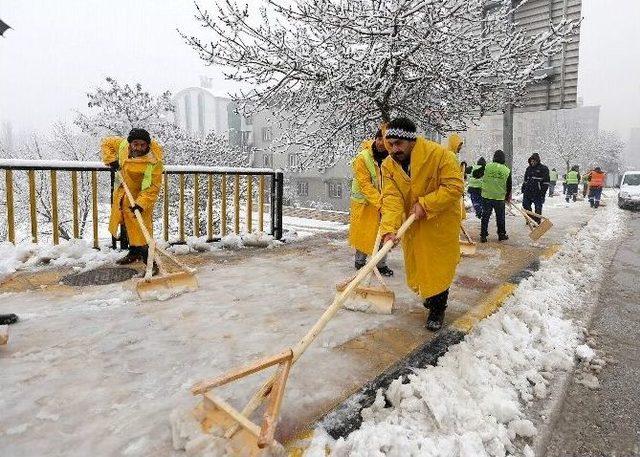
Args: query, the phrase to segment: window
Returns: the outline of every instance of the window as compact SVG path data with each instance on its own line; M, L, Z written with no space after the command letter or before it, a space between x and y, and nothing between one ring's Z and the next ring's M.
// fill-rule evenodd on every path
M267 168L273 168L273 154L269 154L264 154L263 157L263 166Z
M336 182L329 182L328 185L328 193L330 198L342 198L342 182L334 181Z
M289 154L288 157L288 166L294 168L294 167L298 167L300 164L300 158L299 154Z
M272 141L272 128L270 127L263 127L262 130L262 139L264 142L268 142Z
M245 125L250 126L252 125L252 116L250 115L244 115Z
M308 191L309 189L308 182L304 181L297 181L296 184L296 192L297 196L304 197L308 197Z

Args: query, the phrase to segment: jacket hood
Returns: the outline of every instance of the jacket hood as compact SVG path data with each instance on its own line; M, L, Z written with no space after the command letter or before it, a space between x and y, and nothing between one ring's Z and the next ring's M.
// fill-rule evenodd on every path
M453 152L457 154L457 149L463 142L463 140L461 136L456 133L454 133L448 137L448 149Z

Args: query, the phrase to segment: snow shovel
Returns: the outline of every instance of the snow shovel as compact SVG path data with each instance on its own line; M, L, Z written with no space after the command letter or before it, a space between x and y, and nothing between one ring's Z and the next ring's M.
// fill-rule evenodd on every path
M161 300L176 296L184 292L193 291L197 290L198 286L197 278L195 276L195 270L183 264L163 249L159 247L149 233L145 225L140 212L136 209L134 213L139 226L148 245L148 256L145 274L143 278L137 282L136 286L137 292L142 300ZM135 201L120 171L116 171L127 196L130 206L134 207ZM170 262L179 271L167 272L163 260ZM153 276L153 265L155 259L159 271L159 275Z
M0 345L4 345L7 344L9 337L9 326L7 325L0 325Z
M379 314L391 314L393 310L393 306L395 302L395 293L389 288L388 288L379 271L376 264L361 284L356 287L355 294L345 304L345 308L350 310L374 313ZM335 285L338 293L343 292L356 276L355 275ZM382 235L378 229L373 252L370 259L377 255ZM370 280L374 274L380 285L374 286L370 285Z
M394 246L393 241L388 241L383 246L356 275L343 292L336 296L331 304L314 325L293 347L273 356L265 358L237 370L232 370L224 375L199 382L191 388L192 395L202 395L202 400L193 412L201 427L207 433L214 428L223 428L225 437L228 441L226 446L230 455L245 456L258 456L264 448L279 447L274 435L284 390L290 369L315 340L328 323L343 306L345 302L355 291L357 286L368 277L378 263ZM277 372L269 377L256 391L242 411L238 410L211 391L215 388L232 382L277 365ZM260 427L251 420L251 416L263 402L268 402ZM416 218L412 213L398 230L396 238L401 238Z
M527 224L531 230L529 235L532 240L537 241L541 237L549 230L554 226L549 219L543 216L525 209L522 209L517 206L510 203L510 205L523 215ZM541 223L538 223L530 217L533 216L541 219Z
M461 224L461 229L466 239L467 240L460 240L460 250L462 256L475 256L477 248L477 243L472 240L472 239L466 230L463 224Z

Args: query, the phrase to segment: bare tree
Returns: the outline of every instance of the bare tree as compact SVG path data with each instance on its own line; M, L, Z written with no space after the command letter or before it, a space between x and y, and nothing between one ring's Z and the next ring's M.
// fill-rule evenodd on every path
M295 1L265 0L258 15L233 0L219 0L213 14L196 2L197 20L208 33L202 37L182 35L205 62L226 67L226 78L249 85L253 88L237 95L242 112L271 110L286 134L276 143L283 148L293 145L308 153L300 166L307 167L312 163L323 169L351 149L354 139L369 134L380 121L399 115L408 115L426 129L463 130L470 120L492 110L501 110L505 103L514 101L524 94L527 84L535 79L535 71L546 64L548 57L558 52L578 24L562 21L543 34L529 35L516 28L509 19L512 13L510 1L497 2L489 9L485 0L353 0L348 2L336 0L299 0Z

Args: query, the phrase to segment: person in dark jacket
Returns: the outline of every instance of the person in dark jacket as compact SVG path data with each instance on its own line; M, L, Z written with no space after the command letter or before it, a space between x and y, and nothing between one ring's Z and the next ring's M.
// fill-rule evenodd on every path
M542 214L543 206L548 189L550 180L549 170L548 167L542 164L540 158L539 154L535 153L527 160L529 165L526 169L522 186L523 202L523 208L532 212L532 204L534 205L536 214ZM536 217L532 217L536 222L540 223L540 218Z
M485 157L480 157L475 166L474 164L469 173L468 184L468 190L476 216L480 220L482 217L483 204L481 195L482 187L482 180L484 173L486 162Z

